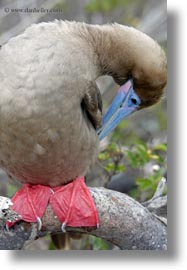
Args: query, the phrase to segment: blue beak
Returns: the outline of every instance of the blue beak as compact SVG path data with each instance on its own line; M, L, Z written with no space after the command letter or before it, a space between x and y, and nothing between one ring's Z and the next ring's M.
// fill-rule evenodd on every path
M128 80L125 84L120 87L117 94L114 99L111 105L105 115L102 122L102 127L98 130L97 131L100 141L101 140L106 136L113 130L114 130L117 125L125 118L137 110L141 102L141 101L137 94L134 92L132 80Z

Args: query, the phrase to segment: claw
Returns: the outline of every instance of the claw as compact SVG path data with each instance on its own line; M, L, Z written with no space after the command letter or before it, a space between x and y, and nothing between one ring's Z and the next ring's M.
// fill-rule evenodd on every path
M66 229L66 222L65 222L63 223L62 224L61 229L64 234L66 231L65 227Z
M50 191L53 195L55 193L53 189L51 188L50 187Z
M10 230L9 231L9 226L6 222L5 227L6 231L9 232Z
M42 227L42 222L40 218L38 216L37 218L37 223L39 232L40 231Z

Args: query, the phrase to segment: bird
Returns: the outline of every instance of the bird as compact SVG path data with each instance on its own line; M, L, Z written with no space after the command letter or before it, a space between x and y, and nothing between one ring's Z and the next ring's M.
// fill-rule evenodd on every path
M57 198L56 188L63 186L64 190L69 186L76 185L73 195L78 193L77 188L88 170L95 160L99 151L99 141L109 134L119 123L124 118L137 111L155 104L162 98L167 81L167 62L165 53L159 44L146 34L132 27L123 25L117 23L100 25L93 25L82 22L56 20L51 22L44 22L32 25L19 35L10 39L0 50L0 167L21 182L25 187L27 191L31 189L30 195L38 188L42 193L50 197L48 187ZM102 97L95 80L102 75L110 75L120 87L109 109L103 117L102 106ZM71 204L75 198L72 194ZM15 200L19 201L18 194ZM77 177L79 182L75 185Z

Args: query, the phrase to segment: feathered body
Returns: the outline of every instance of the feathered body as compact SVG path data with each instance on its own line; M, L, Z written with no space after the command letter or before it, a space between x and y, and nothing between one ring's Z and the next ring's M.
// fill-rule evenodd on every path
M123 83L130 75L134 78L135 88L143 101L142 106L152 105L161 97L162 90L166 83L166 62L165 57L158 44L144 34L132 28L119 25L92 26L83 23L57 21L32 25L22 34L12 39L0 49L0 166L21 181L34 184L39 183L44 185L57 186L70 181L80 175L84 175L95 158L98 152L98 138L95 128L99 126L101 119L99 106L94 98L96 90L95 79L101 75L106 74L111 74L118 83ZM91 107L90 115L94 114L95 127L90 120L83 105L85 97L87 106ZM151 91L142 91L142 87L146 89L150 88ZM142 63L141 58L147 54Z

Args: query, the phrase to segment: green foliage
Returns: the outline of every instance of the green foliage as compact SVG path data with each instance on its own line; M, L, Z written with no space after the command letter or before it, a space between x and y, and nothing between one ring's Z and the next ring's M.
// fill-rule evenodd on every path
M154 145L153 150L158 150L166 152L167 150L167 145L165 144L159 144L155 146Z
M161 169L158 171L146 178L137 178L136 181L136 185L137 185L136 189L134 189L130 191L130 195L137 200L143 201L148 200L153 196L157 187L157 186L163 175L163 170Z
M109 250L109 246L106 242L106 241L100 238L90 235L89 234L88 239L89 245L91 245L91 249L94 250Z
M48 250L56 250L56 248L53 242L51 240L48 247Z
M141 144L134 145L134 146L132 150L127 150L126 155L126 156L131 167L134 168L144 167L149 162L153 164L159 165L157 170L152 174L145 178L137 178L136 181L137 188L130 193L130 195L140 201L143 196L144 201L150 199L153 195L160 180L164 173L165 167L165 161L162 155L167 152L167 146L165 143L156 145L151 147L149 147L143 143Z
M132 145L134 146L128 146L122 147L115 143L111 143L104 151L100 153L98 157L100 162L107 173L110 177L120 172L124 172L126 167L134 169L139 168L144 168L148 163L157 165L157 169L151 174L145 177L147 178L141 177L137 178L135 182L136 186L137 187L130 191L131 196L138 200L145 200L150 199L153 195L156 189L157 185L164 173L165 169L165 160L163 156L165 155L167 150L167 146L164 142L156 145L150 146L139 140Z
M143 144L138 144L134 146L134 149L130 149L126 151L126 155L130 164L133 168L137 168L144 165L145 163L149 161L149 153L147 147L142 143Z
M6 187L8 188L6 196L11 197L15 194L18 189L18 187L13 183L14 184L10 184Z
M159 163L161 166L164 161L163 158L160 154L162 154L159 152L166 152L167 148L167 145L165 144L159 144L155 146L151 147L149 147L142 142L142 143L135 144L132 149L127 149L125 153L129 163L130 164L132 168L138 168L143 166L147 163L151 161L156 161L158 165Z
M105 151L100 153L98 156L99 161L101 162L106 172L110 175L116 174L117 173L122 172L125 170L125 166L122 161L123 157L123 153L119 146L115 143L112 143L108 145L106 150Z
M118 7L122 6L126 6L133 2L130 0L97 0L91 0L85 7L86 11L91 13L100 12L107 13L112 11Z
M61 10L65 8L66 4L65 0L63 0L59 1L56 5L54 5L53 9Z
M111 1L105 0L101 0L103 1L97 0L93 0L85 6L86 11L91 13L98 12L109 12L113 10L117 6L119 1L117 0L109 0Z
M109 250L109 246L107 242L104 239L96 237L92 235L83 235L85 236L78 240L76 249L79 249L80 246L82 250ZM46 235L46 240L48 240L49 241L48 250L56 250L56 248L55 246L48 235L47 237ZM70 249L72 249L72 240L73 242L77 241L70 238ZM73 246L76 246L75 243Z

